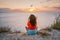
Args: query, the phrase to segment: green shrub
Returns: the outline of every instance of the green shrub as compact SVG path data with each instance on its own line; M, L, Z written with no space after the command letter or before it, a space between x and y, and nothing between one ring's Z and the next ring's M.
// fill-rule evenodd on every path
M57 22L52 25L51 27L54 29L60 30L60 22L57 21Z

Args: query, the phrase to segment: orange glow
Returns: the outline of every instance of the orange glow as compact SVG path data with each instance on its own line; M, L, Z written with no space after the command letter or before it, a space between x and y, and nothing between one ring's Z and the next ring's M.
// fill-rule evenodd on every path
M49 7L40 7L36 8L11 8L9 9L19 11L28 12L36 12L47 11L60 11L60 9Z

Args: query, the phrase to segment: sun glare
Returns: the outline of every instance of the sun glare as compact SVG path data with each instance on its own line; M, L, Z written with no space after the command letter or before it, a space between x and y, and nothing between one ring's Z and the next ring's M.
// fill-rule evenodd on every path
M34 12L35 9L34 8L30 8L29 10L30 12Z

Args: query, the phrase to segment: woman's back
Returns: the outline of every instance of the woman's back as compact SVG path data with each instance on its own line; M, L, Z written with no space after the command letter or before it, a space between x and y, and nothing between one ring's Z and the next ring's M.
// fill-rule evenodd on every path
M35 30L36 28L36 23L33 27L29 21L27 24L27 25L30 30Z

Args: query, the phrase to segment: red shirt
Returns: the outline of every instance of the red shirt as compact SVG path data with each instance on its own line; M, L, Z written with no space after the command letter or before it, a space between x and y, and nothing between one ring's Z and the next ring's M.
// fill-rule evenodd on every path
M35 30L36 29L36 25L34 26L33 27L29 21L27 24L27 25L30 30Z

